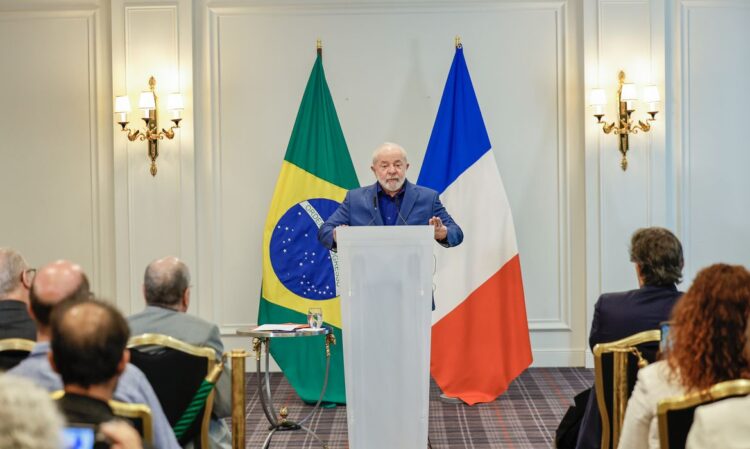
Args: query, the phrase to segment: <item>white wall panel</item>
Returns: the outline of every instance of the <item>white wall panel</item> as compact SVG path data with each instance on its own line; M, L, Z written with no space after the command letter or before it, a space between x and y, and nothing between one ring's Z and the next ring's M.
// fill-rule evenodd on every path
M637 288L638 284L633 264L629 260L630 237L636 229L649 226L670 226L666 205L668 192L666 179L668 174L665 146L666 125L663 108L649 133L631 134L629 138L628 167L623 172L620 165L619 137L613 134L605 135L593 115L591 107L587 106L584 118L586 141L586 179L587 227L586 232L587 334L592 318L594 304L601 293ZM646 85L654 84L658 86L661 96L665 98L664 69L665 48L664 39L664 3L659 0L587 0L584 4L584 31L585 91L580 95L587 95L591 88L604 88L607 96L604 121L616 121L618 78L619 70L625 71L627 82L634 82L641 88ZM643 103L636 102L635 120L644 120L647 116Z
M681 101L679 106L682 118L680 125L681 143L679 157L681 170L680 202L681 220L686 250L686 280L690 281L698 270L713 263L721 262L750 265L750 204L746 199L750 186L747 168L750 164L750 153L745 130L747 106L750 101L750 93L746 87L746 76L750 69L750 5L746 2L726 1L704 2L680 1L676 17L679 21L675 31L680 33L679 46L675 52L680 62L681 82L676 86Z
M141 288L144 270L149 261L168 255L174 255L183 258L196 276L194 182L192 136L193 127L191 102L192 76L191 12L189 2L113 2L113 82L115 95L129 95L133 110L129 116L131 128L140 129L144 127L137 106L139 93L148 90L149 76L156 78L156 93L159 98L158 111L159 128L168 128L171 124L166 106L167 95L172 92L183 92L186 104L181 129L177 130L175 140L159 140L158 172L154 178L149 172L150 160L147 155L147 143L140 141L129 142L118 126L114 136L115 156L115 204L117 233L118 301L126 313L140 310L144 305ZM194 293L191 312L202 313L201 296Z
M41 6L23 2L5 2L0 9L0 86L0 176L3 216L0 226L1 245L18 248L33 265L40 265L61 257L80 263L88 274L95 290L107 298L112 292L112 256L109 252L111 236L111 208L106 183L112 172L108 168L108 129L101 130L101 97L106 98L101 48L96 45L103 32L98 9L70 9L63 3Z

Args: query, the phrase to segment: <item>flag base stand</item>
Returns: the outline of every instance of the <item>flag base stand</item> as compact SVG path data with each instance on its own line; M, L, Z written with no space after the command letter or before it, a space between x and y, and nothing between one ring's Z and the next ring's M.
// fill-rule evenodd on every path
M464 403L460 398L449 396L444 393L441 393L439 397L440 401L449 404L462 404Z

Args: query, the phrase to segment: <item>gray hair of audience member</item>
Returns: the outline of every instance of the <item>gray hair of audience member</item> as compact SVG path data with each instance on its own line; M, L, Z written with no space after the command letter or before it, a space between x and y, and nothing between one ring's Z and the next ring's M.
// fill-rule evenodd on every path
M372 165L374 166L377 162L381 154L387 150L394 149L398 150L401 154L404 162L408 162L408 158L406 150L400 145L395 143L389 142L385 142L379 146L373 151L372 156Z
M639 266L641 276L645 285L658 286L667 286L679 283L682 278L682 271L684 264L682 245L675 235L667 229L659 227L640 228L632 235L630 250L630 260Z
M0 377L0 449L60 449L62 445L61 430L64 424L63 418L48 393L27 379L3 373Z
M8 294L17 288L21 280L22 273L28 268L28 265L20 253L10 248L0 248L0 299L2 299Z
M190 283L190 274L188 268L182 261L175 257L172 256L152 261L145 270L144 281L144 294L147 304L152 305L158 305L173 308L179 304Z

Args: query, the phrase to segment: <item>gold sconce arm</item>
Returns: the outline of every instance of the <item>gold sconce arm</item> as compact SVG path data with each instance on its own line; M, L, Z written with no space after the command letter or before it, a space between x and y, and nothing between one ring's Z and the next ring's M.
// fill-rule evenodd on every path
M621 167L624 172L628 167L627 155L629 148L629 135L641 132L649 132L656 115L659 102L658 89L654 86L647 86L644 92L644 100L648 105L648 112L649 116L645 121L639 120L635 125L631 116L635 110L636 89L634 84L626 83L624 70L618 73L619 85L617 92L617 116L615 121L609 123L603 120L604 93L604 89L594 89L591 93L591 105L596 108L594 116L602 127L602 131L606 134L619 135L619 150L622 155Z
M163 128L160 131L157 122L158 98L155 91L156 81L152 75L149 80L149 91L143 92L140 97L139 108L143 110L144 130L131 130L128 126L127 115L130 110L130 104L127 96L117 97L115 103L115 111L119 116L118 122L121 126L121 130L126 133L128 140L132 142L136 140L148 142L148 155L151 161L150 172L154 177L157 172L156 160L159 154L158 149L158 140L171 139L175 138L175 130L180 127L180 112L183 108L182 96L178 94L171 94L168 103L168 109L174 111L172 120L173 124L168 130Z

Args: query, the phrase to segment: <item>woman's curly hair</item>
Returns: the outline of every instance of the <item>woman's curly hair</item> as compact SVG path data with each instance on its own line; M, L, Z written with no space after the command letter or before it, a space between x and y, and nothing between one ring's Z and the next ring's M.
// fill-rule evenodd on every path
M750 314L750 273L743 266L722 264L716 264L700 270L689 290L677 303L672 312L672 324L669 336L671 343L666 355L669 366L678 377L680 382L688 391L701 390L718 382L750 376L750 363L745 354L747 339L745 332Z

